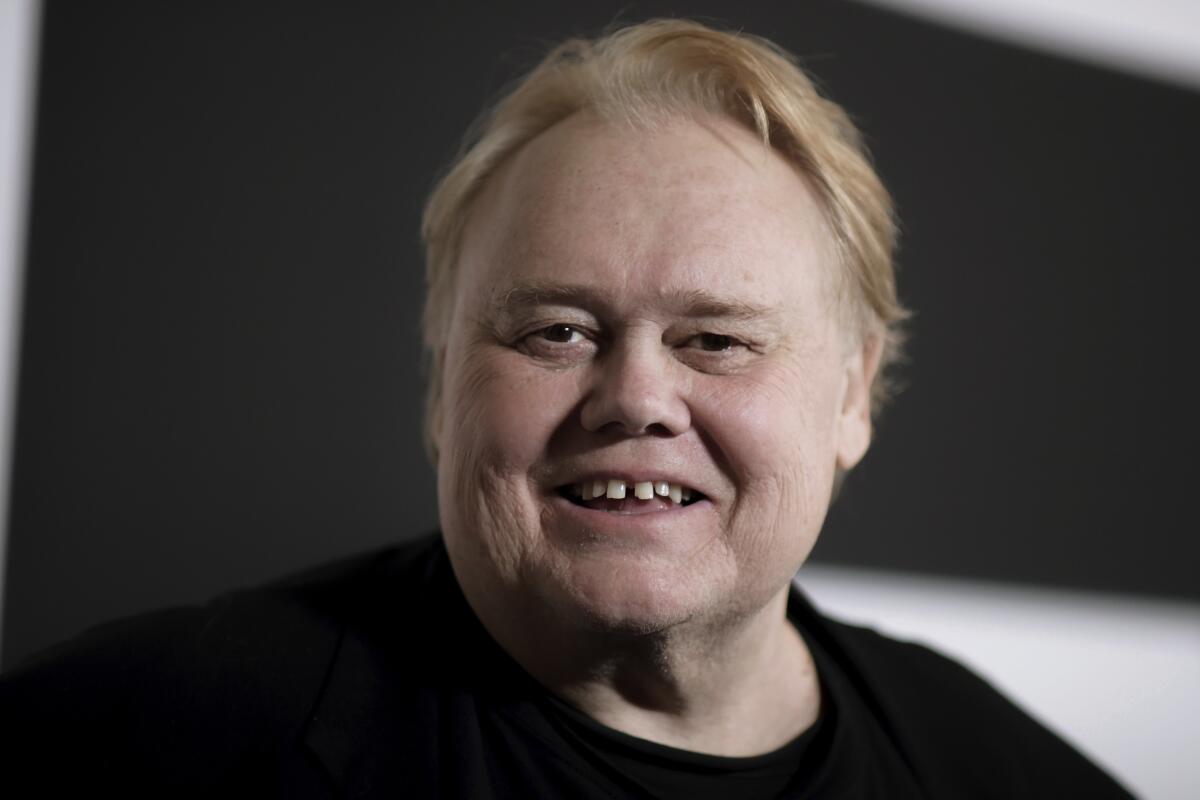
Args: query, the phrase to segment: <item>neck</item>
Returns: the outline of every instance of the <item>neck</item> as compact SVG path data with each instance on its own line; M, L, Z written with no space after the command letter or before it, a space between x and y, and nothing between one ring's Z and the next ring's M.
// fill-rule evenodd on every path
M634 736L686 750L726 756L749 756L769 752L792 740L816 721L821 697L815 669L806 645L786 617L786 589L753 616L719 624L694 622L651 634L637 634L568 630L552 623L514 627L480 616L485 626L509 654L548 689L603 724Z

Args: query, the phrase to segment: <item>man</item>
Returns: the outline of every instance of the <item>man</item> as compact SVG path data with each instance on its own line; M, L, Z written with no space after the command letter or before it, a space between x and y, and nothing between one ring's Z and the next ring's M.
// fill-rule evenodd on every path
M660 20L558 48L498 105L430 198L424 222L430 280L425 333L432 356L428 433L437 468L442 535L286 584L98 632L10 680L1 694L14 768L38 777L43 788L116 785L133 792L446 797L1126 797L1110 779L962 668L928 651L821 618L790 582L815 542L837 483L864 455L903 316L893 285L891 207L843 111L820 96L788 58L763 40Z

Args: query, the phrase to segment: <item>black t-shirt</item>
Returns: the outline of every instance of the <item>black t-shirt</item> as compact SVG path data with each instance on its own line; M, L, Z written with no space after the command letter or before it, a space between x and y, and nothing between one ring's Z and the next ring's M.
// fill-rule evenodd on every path
M777 796L789 798L994 798L1129 797L1109 777L961 666L929 650L826 619L794 590L787 612L811 650L821 683L823 709L819 722L783 750L754 759L723 759L686 753L612 732L552 698L493 642L462 598L438 536L261 589L228 595L200 609L178 609L108 625L46 654L0 681L0 789L37 789L40 794L116 791L121 796L509 798L593 798L698 797L708 775L713 796Z
M818 740L823 721L830 712L826 707L816 722L789 743L769 753L752 757L725 757L687 751L640 739L605 726L563 702L549 696L546 705L561 725L566 741L584 757L589 757L624 775L648 795L659 798L688 798L692 800L771 800L780 796L789 785L804 782L804 764L812 763L805 756L811 744Z

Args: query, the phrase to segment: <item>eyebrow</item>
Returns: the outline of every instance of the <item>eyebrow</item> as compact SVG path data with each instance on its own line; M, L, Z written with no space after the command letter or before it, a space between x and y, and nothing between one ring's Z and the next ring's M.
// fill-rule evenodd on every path
M492 298L492 309L502 314L542 305L568 305L592 310L609 308L611 304L603 292L587 285L565 284L549 281L525 281L498 292ZM682 316L689 318L719 318L737 321L752 321L773 318L779 313L776 309L747 302L742 300L723 297L701 289L666 291L662 296L663 304Z

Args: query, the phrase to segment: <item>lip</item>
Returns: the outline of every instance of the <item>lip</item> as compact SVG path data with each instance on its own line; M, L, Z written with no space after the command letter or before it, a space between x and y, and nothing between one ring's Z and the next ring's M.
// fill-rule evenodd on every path
M569 523L571 528L606 535L623 536L640 533L645 535L678 538L695 529L697 521L712 512L713 504L704 498L686 506L681 505L668 508L648 509L640 512L626 513L595 509L576 504L558 494L552 494L547 498L552 511Z

